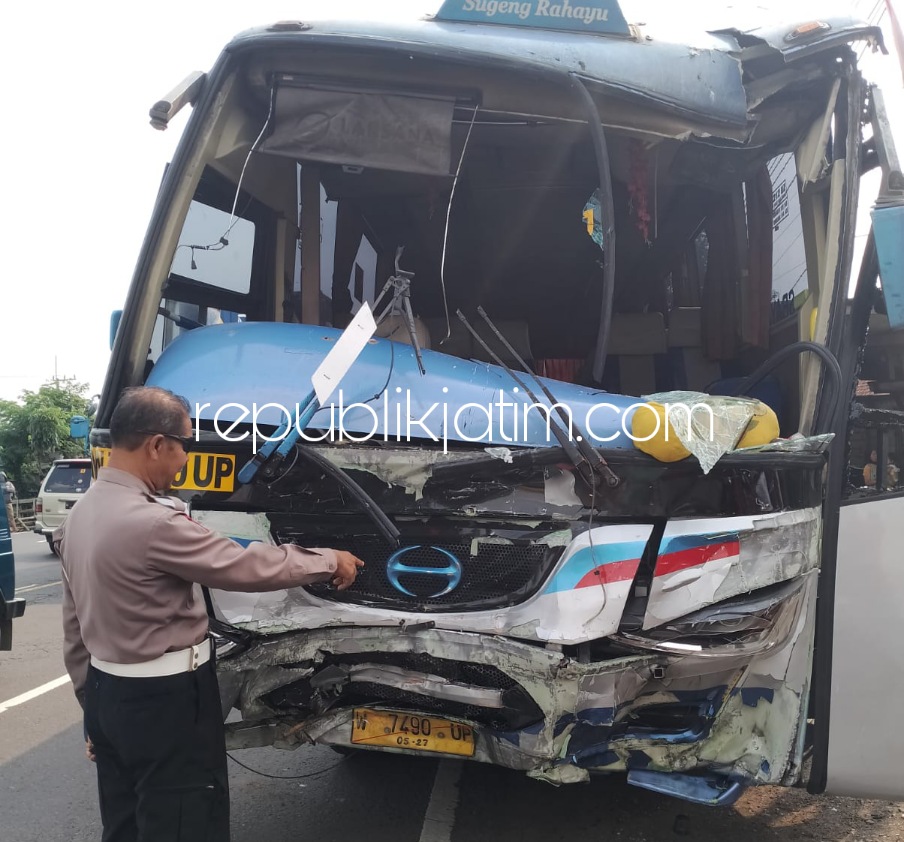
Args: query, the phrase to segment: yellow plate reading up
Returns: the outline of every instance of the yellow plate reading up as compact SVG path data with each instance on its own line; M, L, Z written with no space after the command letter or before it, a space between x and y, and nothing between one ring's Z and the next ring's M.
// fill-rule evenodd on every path
M354 709L351 738L352 744L399 748L414 751L450 754L471 757L475 751L474 733L469 725L442 718L423 716L400 711L378 711L367 709Z
M236 460L235 455L201 452L191 452L184 468L177 476L171 487L176 490L192 490L222 492L233 492L235 484ZM110 448L92 447L93 470L96 477L98 469L108 463Z

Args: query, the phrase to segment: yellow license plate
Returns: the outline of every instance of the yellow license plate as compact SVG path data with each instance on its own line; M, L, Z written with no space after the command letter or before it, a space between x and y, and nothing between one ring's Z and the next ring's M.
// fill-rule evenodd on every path
M201 452L191 452L184 468L177 476L171 487L175 490L192 490L222 492L233 492L235 484L236 460L235 455ZM110 453L110 448L94 447L92 451L93 468L95 476L99 468L107 464Z
M430 717L398 711L379 711L367 709L354 709L351 738L352 744L398 748L414 751L450 754L470 757L475 754L474 730L468 725L442 718Z

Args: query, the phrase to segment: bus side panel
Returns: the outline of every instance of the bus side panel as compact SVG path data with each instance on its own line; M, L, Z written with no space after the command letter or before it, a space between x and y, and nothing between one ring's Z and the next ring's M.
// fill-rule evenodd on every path
M14 597L15 589L15 568L10 526L8 522L6 506L0 489L0 651L7 651L11 649L12 643L12 620L22 615L25 605L24 599Z
M904 799L904 728L901 721L904 708L904 544L904 496L880 500L860 501L842 506L840 513L835 599L827 793L894 800Z

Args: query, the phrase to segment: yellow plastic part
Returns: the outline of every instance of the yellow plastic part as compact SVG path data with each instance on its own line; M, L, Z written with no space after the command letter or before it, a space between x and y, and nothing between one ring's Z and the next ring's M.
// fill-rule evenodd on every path
M690 452L679 439L672 425L666 421L666 410L662 404L651 402L636 410L632 419L632 434L635 447L662 462L676 462L688 457ZM767 404L757 401L753 415L736 447L737 448L753 447L770 443L779 437L780 433L779 423L776 414Z
M671 424L666 420L665 407L658 403L649 403L635 410L632 420L632 434L636 448L663 462L676 462L688 457L691 453L681 442Z
M767 405L758 401L752 418L748 424L736 448L752 447L770 443L779 437L780 433L779 423L775 412Z

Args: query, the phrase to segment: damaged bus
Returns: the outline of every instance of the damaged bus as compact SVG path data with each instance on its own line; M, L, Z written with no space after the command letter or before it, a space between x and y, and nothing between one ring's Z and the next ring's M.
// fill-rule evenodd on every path
M904 572L891 525L904 519L904 495L885 481L857 490L850 467L851 407L869 321L900 286L901 260L881 260L885 241L871 235L857 281L849 290L860 177L881 167L879 215L900 210L902 182L880 94L858 71L857 51L883 48L880 29L845 16L682 33L610 0L517 3L447 0L438 13L408 24L284 21L237 36L208 73L195 73L151 109L152 124L161 129L188 103L193 111L162 185L124 309L111 327L112 357L91 443L96 467L107 457L109 415L122 388L145 383L170 389L190 401L196 444L174 488L197 520L235 540L346 548L367 562L355 585L342 593L322 584L271 594L209 593L222 694L230 747L328 745L339 748L470 758L560 784L614 772L636 785L705 804L729 804L750 784L797 784L810 750L809 789L889 798L904 797L904 738L893 713L902 682ZM712 410L718 453L683 450L637 434L640 414L687 396ZM767 437L745 446L751 414L725 438L725 417L736 407L765 407Z

